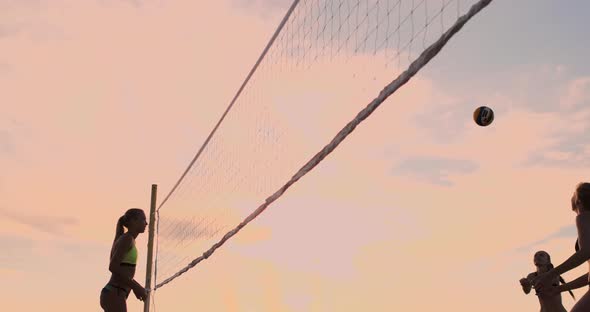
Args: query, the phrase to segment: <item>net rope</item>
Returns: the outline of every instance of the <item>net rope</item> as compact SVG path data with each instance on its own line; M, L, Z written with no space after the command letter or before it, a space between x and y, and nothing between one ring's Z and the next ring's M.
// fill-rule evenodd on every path
M236 226L210 247L200 256L195 258L179 270L156 285L153 290L161 288L196 266L200 262L208 258L227 241L258 216L271 204L279 198L295 183L312 170L328 155L390 96L405 84L438 54L452 37L472 18L492 2L492 0L479 0L434 42L423 50L420 54L409 66L406 70L379 92L377 96L335 135L332 140L317 153L304 165L285 183ZM267 46L219 121L199 151L181 177L157 209L157 238L160 231L160 210L174 193L203 151L233 105L274 43L288 47L271 51L270 54L277 53L287 53L297 61L280 66L291 66L306 65L304 53L312 51L301 48L301 42L305 42L310 34L300 30L309 18L313 20L313 14L305 15L301 24L292 28L297 30L291 32L288 38L278 36L284 26L296 20L301 20L291 15L303 14L295 10L300 1L294 1ZM213 237L221 232L222 228L211 230L211 222L204 219L198 220L193 219L187 223L175 223L173 235L180 233L191 233L180 237L179 242L188 239L191 235L198 237L204 235ZM411 32L411 40L402 46L400 40L396 40L398 45L396 59L400 59L401 51L413 48L415 38L422 36L426 37L428 26L436 17L441 16L441 23L444 10L451 1L443 1L440 12L426 19L424 26L416 31L412 16L404 20L399 19L398 29L408 20L412 21ZM324 42L323 46L317 51L314 60L327 54L326 49L330 49L330 57L333 57L333 44L328 43L334 40L333 32L327 43L325 32L329 23L325 23L321 31L317 32L316 39ZM366 49L369 44L370 34L378 30L380 24L377 20L374 27L366 27L365 37L360 39L355 35L355 52L360 49ZM401 1L387 1L387 17L397 8L401 8ZM389 45L388 39L397 34L394 32L385 39L384 43L379 43L376 35L373 44L375 54L382 45ZM411 16L417 7L423 6L428 13L427 1L423 0L418 2L413 1ZM154 275L157 282L159 245L157 242ZM328 11L328 3L332 7L336 2L324 2L323 9L317 0L318 10ZM344 42L352 41L353 34L358 34L358 26ZM343 22L339 21L341 27L353 16L351 12ZM373 7L376 11L383 1L377 1ZM330 19L343 18L332 13ZM362 0L356 1L356 7L360 7ZM278 62L285 58L279 57L274 59ZM366 1L367 13L371 10ZM319 26L320 12L316 18ZM344 2L340 1L338 6L343 7ZM298 41L294 37L303 38ZM335 52L340 52L340 46ZM385 25L389 30L390 24ZM425 39L421 42L425 46ZM360 19L357 13L356 20ZM356 11L354 8L348 12ZM368 14L362 18L367 18Z

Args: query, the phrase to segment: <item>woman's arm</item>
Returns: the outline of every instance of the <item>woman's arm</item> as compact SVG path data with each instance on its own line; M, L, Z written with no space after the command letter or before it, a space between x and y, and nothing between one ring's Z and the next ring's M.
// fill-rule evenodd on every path
M569 271L579 266L590 259L590 255L588 253L582 252L582 248L581 250L575 253L569 258L564 262L550 271L553 276L557 276Z
M551 270L551 273L555 276L560 275L577 267L590 259L590 213L585 212L580 214L576 217L576 224L578 232L579 241L579 245L580 249L569 258L565 262Z
M120 264L126 252L131 249L133 242L131 236L127 235L123 235L115 245L114 247L115 249L110 261L109 267L109 271L118 276L120 280L132 289L138 289L143 287L133 279L125 275L126 270L123 269Z
M558 290L561 292L568 291L575 289L576 289L589 285L588 277L589 273L587 273L570 282L558 286Z

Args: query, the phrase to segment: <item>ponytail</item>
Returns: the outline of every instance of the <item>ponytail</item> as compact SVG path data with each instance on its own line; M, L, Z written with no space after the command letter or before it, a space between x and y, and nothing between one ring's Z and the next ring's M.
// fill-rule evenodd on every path
M562 284L566 284L565 280L561 277L563 276L558 276L559 280L560 283ZM548 265L548 268L549 270L554 269L554 265L550 262ZM575 300L575 297L572 291L571 290L567 291L570 293L571 297Z
M126 217L127 216L123 215L118 220L116 227L116 234L114 240L114 242L121 237L124 233L124 227L126 223Z
M565 280L560 276L559 275L559 280L562 284L566 284ZM570 290L568 291L574 300L575 300L575 297L572 291Z

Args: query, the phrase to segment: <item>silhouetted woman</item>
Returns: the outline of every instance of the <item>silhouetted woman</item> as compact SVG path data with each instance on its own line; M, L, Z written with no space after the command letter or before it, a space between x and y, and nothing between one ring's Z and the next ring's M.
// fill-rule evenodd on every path
M586 261L590 267L590 183L579 183L571 199L572 210L576 213L576 223L578 235L577 251L563 263L545 273L539 275L534 282L534 286L539 295L548 295L548 296L568 290L580 288L589 285L588 272L573 281L564 285L557 286L552 286L551 282L555 277L560 275L577 267ZM571 312L586 312L590 311L590 293L586 292L579 300L572 309Z
M135 240L139 234L145 232L147 224L145 213L140 209L134 208L129 210L117 221L116 234L112 247L109 266L109 270L112 274L110 279L106 286L102 289L100 297L100 305L105 312L127 312L126 301L131 289L137 298L142 301L146 299L147 295L146 289L134 280L137 260L137 249L135 244ZM127 233L123 230L127 227Z
M528 274L526 278L521 278L520 283L525 294L529 294L533 285L533 281L536 277L553 269L550 256L546 251L537 251L534 256L533 261L537 271ZM560 293L553 293L549 295L540 295L538 298L541 308L540 312L567 312L562 303L562 298ZM564 280L560 276L556 276L550 283L554 286L559 286L559 283L566 284ZM575 299L575 297L570 290L570 295Z

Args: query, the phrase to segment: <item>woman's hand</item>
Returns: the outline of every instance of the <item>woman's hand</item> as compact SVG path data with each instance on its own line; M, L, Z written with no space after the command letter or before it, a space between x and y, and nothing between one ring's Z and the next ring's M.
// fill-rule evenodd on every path
M147 292L145 288L143 287L134 287L133 290L134 293L137 299L138 299L141 301L143 301L147 299Z

